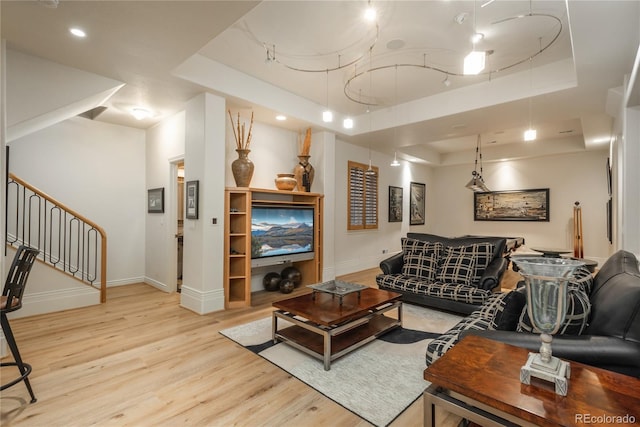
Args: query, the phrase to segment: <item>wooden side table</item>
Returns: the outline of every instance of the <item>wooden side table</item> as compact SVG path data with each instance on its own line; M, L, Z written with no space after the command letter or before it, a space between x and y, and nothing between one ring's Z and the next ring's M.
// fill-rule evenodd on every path
M551 384L540 381L527 385L520 383L520 368L526 362L528 350L476 336L467 336L424 371L424 379L433 383L424 393L424 426L435 426L435 405L484 426L574 426L597 425L633 425L640 422L640 379L570 361L571 375L567 397L556 395Z

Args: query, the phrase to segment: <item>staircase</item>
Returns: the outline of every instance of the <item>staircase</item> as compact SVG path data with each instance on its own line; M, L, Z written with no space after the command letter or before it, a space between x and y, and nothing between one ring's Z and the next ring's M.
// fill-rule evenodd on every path
M107 246L106 232L98 225L14 175L10 173L7 181L6 196L6 245L17 247L24 244L40 250L38 259L51 267L61 271L79 281L100 291L100 300L103 304L106 300Z

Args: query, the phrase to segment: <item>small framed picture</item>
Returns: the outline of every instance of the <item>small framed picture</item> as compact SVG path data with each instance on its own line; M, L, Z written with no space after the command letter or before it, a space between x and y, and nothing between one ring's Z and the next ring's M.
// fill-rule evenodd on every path
M421 225L425 224L425 209L426 191L426 187L424 183L410 182L410 225Z
M148 189L148 213L164 213L164 188L158 188L154 189Z
M199 203L199 181L188 181L186 184L186 211L185 209L187 219L198 219Z
M403 187L389 186L389 222L402 222L403 212Z

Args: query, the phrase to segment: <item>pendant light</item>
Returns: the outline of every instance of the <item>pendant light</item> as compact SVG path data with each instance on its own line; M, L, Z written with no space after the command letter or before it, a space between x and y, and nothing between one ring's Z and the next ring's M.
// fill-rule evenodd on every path
M480 73L485 67L486 52L482 51L476 51L475 47L476 43L482 39L481 35L476 31L476 4L475 0L474 1L474 18L472 42L472 51L464 58L463 71L463 75L476 75Z
M323 113L323 120L326 124L333 121L333 114L329 108L329 71L327 68L326 74L327 72L326 87L326 109Z
M371 176L375 176L376 175L376 171L373 169L372 165L371 154L371 150L369 145L369 162L368 169L365 171L365 175Z
M389 166L396 167L400 166L400 162L397 159L397 154L398 153L394 152L394 159Z
M371 153L370 143L369 146L369 164L368 169L363 173L367 176L374 176L377 174L376 173L372 166ZM372 55L371 49L370 48L369 55L370 60L369 81L369 89L371 95L372 85L372 77L371 73ZM371 114L370 109L368 113L369 115L369 126L371 132L372 123L371 120Z
M525 142L535 141L537 137L537 132L532 126L532 109L533 87L532 77L533 71L533 56L529 57L530 65L530 95L528 100L529 106L529 126L527 130L526 129L523 136ZM539 43L541 46L541 39L539 39Z
M465 187L470 189L475 192L488 192L490 191L484 182L482 175L483 170L482 167L481 139L481 137L479 133L477 137L476 151L476 155L475 162L474 171L472 171L472 179L467 183ZM480 160L480 171L479 174L477 170L478 164L478 157Z
M397 141L396 136L398 123L397 118L397 113L398 107L397 109L398 91L398 69L396 64L395 71L395 98L394 102L395 114L396 121L394 125L394 147ZM394 151L394 159L390 165L390 166L395 167L401 166L397 159L397 152Z

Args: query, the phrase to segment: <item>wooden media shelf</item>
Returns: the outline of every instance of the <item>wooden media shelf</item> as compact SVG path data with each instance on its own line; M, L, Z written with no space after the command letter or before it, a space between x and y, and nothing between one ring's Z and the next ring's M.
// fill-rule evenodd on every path
M314 258L302 261L294 261L291 265L295 266L302 274L302 286L322 282L323 195L318 193L262 189L243 187L226 188L225 195L224 251L225 255L224 266L224 281L225 305L226 309L251 306L251 280L252 276L251 257L251 210L254 205L308 206L314 208Z

